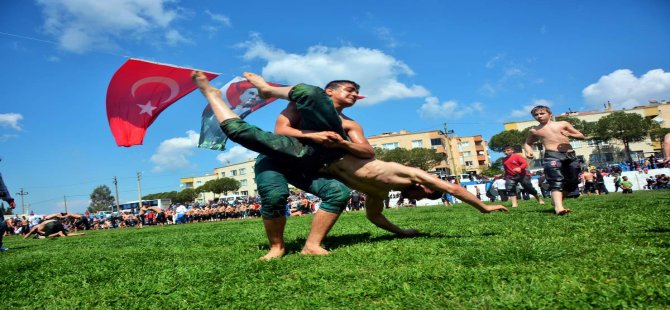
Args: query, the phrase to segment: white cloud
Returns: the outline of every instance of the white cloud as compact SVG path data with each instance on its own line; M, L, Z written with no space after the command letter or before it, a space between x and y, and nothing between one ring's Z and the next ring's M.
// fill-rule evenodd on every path
M15 134L2 134L4 135L0 135L0 142L4 142L14 138L16 138L19 136Z
M519 109L512 110L512 111L508 116L508 117L513 118L518 118L522 117L529 118L531 117L530 112L535 106L541 105L549 107L551 107L553 103L551 101L544 99L535 99L531 104L525 105Z
M601 77L597 82L586 87L582 92L584 98L588 105L593 108L599 108L609 100L615 109L630 108L635 106L648 104L648 100L654 99L665 100L670 99L670 72L666 72L662 69L658 69L650 70L639 78L635 76L631 70L627 69L620 69Z
M16 130L22 130L22 129L19 124L19 123L23 118L24 117L20 114L16 113L7 113L3 114L0 114L0 126L12 128Z
M38 0L37 2L42 8L45 19L43 27L45 32L57 38L60 47L66 50L78 53L83 53L93 49L111 49L117 46L117 41L129 39L139 40L147 38L152 31L173 31L172 37L175 37L174 30L169 28L170 23L178 17L177 11L166 9L166 4L176 2L172 0L125 0L103 1L67 0Z
M178 137L169 139L161 142L156 153L152 155L150 160L155 164L153 171L158 172L166 170L172 170L189 167L191 164L189 161L188 157L192 155L198 143L199 138L199 134L192 130L189 130L186 137Z
M373 29L374 32L380 40L386 43L386 47L391 48L395 48L399 46L401 46L401 42L397 39L395 37L391 32L391 30L385 27L377 27Z
M495 67L497 63L499 63L501 60L505 58L505 54L499 53L488 61L487 62L485 65L486 68L491 69Z
M479 102L475 102L469 105L460 105L457 101L451 100L441 103L437 97L427 97L424 104L417 111L422 118L440 118L457 119L473 113L482 111L482 104Z
M181 43L187 43L191 42L190 40L184 37L177 31L173 29L171 29L166 32L165 36L167 43L171 46L175 46Z
M367 98L358 102L359 105L369 105L388 100L429 96L429 91L420 85L407 85L399 81L399 77L415 75L413 71L406 64L378 50L366 48L346 46L337 48L321 46L311 46L305 54L297 54L289 53L271 46L262 41L257 35L252 35L252 39L239 45L247 50L243 57L248 60L259 58L268 61L261 74L269 81L289 83L289 84L306 83L322 87L329 81L339 79L353 80L361 85L361 94Z
M243 162L257 157L258 153L249 150L241 146L237 145L233 147L227 152L222 153L217 156L217 160L224 164L231 163L233 164Z
M217 23L227 27L231 27L232 25L231 21L229 17L221 14L212 13L211 11L207 10L205 12L211 19Z

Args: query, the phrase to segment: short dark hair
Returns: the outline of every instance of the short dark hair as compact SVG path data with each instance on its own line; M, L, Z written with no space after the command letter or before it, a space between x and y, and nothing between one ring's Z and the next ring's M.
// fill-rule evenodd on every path
M329 82L325 87L325 89L336 89L340 88L342 84L350 84L354 86L356 90L359 90L360 89L360 85L353 81L347 80L336 80Z
M510 145L505 145L503 148L503 150L508 149L516 150L516 148L514 146Z
M534 115L536 111L541 110L545 110L547 113L552 114L552 113L549 107L547 106L542 105L538 105L533 108L530 113L532 114L530 115Z

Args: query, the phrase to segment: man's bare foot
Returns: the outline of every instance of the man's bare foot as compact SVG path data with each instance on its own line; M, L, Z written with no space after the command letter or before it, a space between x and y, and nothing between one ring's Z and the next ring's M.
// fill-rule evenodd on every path
M538 199L538 203L541 205L544 205L545 204L544 200L540 199L539 201Z
M272 86L267 83L262 77L256 74L249 72L244 72L243 75L252 85L258 89L259 97L266 99L270 98L271 96L270 89L271 91Z
M282 257L284 254L284 249L282 248L271 248L269 252L265 255L260 258L260 260L268 261L274 259Z
M571 209L566 209L568 208L564 209L560 211L556 212L558 213L556 214L560 216L565 215L571 212Z
M191 75L193 82L197 85L200 90L205 96L210 95L221 96L221 91L218 89L211 86L208 79L204 73L200 71L192 71Z
M515 208L519 207L517 206L519 205L513 205L510 207Z
M302 255L326 255L330 254L330 252L323 248L319 246L309 246L305 245L301 252Z

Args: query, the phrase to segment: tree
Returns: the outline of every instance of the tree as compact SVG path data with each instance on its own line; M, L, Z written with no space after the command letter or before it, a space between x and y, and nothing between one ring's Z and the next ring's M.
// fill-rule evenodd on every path
M523 132L517 131L519 130L506 130L492 136L488 145L491 150L498 152L502 152L505 146L513 146L517 149L520 149L525 142L527 137L527 130Z
M501 158L496 159L489 167L483 170L481 174L486 176L491 177L505 173L504 172L502 163L503 157L499 157Z
M115 200L111 193L111 191L108 186L104 185L100 185L94 189L90 197L91 202L87 210L92 213L96 213L99 211L106 211L110 209L110 206L114 205Z
M230 191L236 191L241 187L240 182L234 179L225 177L217 179L208 181L204 184L201 187L204 187L203 191L204 190L213 192L215 194L222 194L226 195ZM199 187L198 190L201 188Z
M640 115L635 113L627 113L620 111L612 113L598 120L593 131L593 135L604 141L608 141L612 139L620 140L624 145L624 149L628 161L633 161L630 152L629 143L634 142L642 141L648 137L651 129L655 128L657 125L650 120L644 118Z
M195 189L190 188L186 188L178 192L175 198L176 203L177 202L184 203L193 202L195 199L199 194Z

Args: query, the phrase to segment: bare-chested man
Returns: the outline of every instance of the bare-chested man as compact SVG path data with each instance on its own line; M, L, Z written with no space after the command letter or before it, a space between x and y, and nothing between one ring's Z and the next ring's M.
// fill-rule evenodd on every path
M61 222L55 219L50 219L52 220L47 220L33 227L23 238L23 240L34 234L39 238L50 238L63 237L85 235L82 233L72 233L68 234L68 232L65 228Z
M316 147L311 144L303 144L297 138L265 132L241 120L237 114L233 113L223 100L219 90L210 86L206 77L200 72L194 72L192 77L207 100L223 130L230 139L251 150L279 158L296 161L297 158L306 170L318 165L307 164L322 158L322 152L331 153L337 149L345 149L349 151L332 161L326 160L320 163L321 171L333 176L352 188L367 194L366 213L369 220L382 229L401 235L415 235L418 231L411 229L402 229L390 222L382 213L384 199L388 196L388 192L395 189L403 189L403 197L418 199L429 197L439 198L442 192L448 192L484 213L495 211L508 211L505 207L498 205L485 205L463 187L446 182L422 170L390 162L386 162L370 158L365 159L356 156L357 151L351 142L344 140L340 134L330 131L322 131L317 133L322 140L319 144L325 147ZM259 91L263 96L287 99L292 87L274 87L269 85L259 76L249 73L243 74ZM303 121L315 122L319 115L304 115L305 111L296 106ZM347 120L343 120L343 126L359 126L354 122L345 125ZM306 150L297 154L295 150ZM275 143L266 143L271 140Z
M583 192L589 196L593 193L596 193L595 178L595 174L589 170L585 170L582 174L582 178L584 183L584 187Z
M571 124L565 121L552 121L552 117L551 110L545 106L536 106L531 111L531 115L541 124L529 130L529 135L524 145L526 156L530 159L534 159L532 144L541 139L545 150L544 159L544 170L547 181L550 185L551 195L556 214L560 215L564 215L572 211L563 207L563 198L569 193L577 189L579 183L578 176L580 170L578 160L572 147L569 142L569 138L578 139L584 139L584 135L573 127Z

